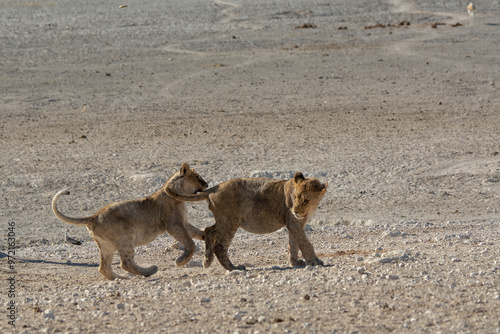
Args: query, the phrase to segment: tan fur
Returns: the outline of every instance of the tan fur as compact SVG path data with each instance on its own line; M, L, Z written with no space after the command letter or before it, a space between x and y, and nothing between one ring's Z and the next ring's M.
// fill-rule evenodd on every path
M176 265L181 266L187 263L195 252L195 245L192 238L204 240L204 232L188 223L186 204L176 200L167 195L164 190L167 183L174 189L185 193L194 194L207 188L207 183L187 164L183 164L180 170L171 177L163 187L150 196L142 199L132 200L109 204L90 217L82 218L73 218L65 216L56 208L56 202L61 195L69 195L68 190L62 190L55 195L52 202L52 208L55 215L62 221L70 224L86 226L90 234L99 247L101 260L99 270L102 275L110 280L123 277L116 275L113 271L111 265L114 253L117 249L121 258L121 268L137 275L149 276L157 272L157 266L146 268L138 266L134 261L134 247L148 244L165 231L184 245L184 253L176 259Z
M316 255L313 247L305 234L304 227L311 218L317 208L327 189L327 183L323 184L314 178L304 178L303 173L297 172L292 180L278 180L266 178L244 178L227 181L205 191L194 195L178 193L167 181L165 189L170 196L182 201L199 201L206 200L215 218L215 224L205 229L206 254L203 265L206 269L212 264L214 252L222 266L228 270L245 270L244 266L234 266L228 256L228 248L239 226L249 232L260 234L267 234L286 226L289 232L289 259L291 265L323 265L323 263ZM300 248L305 261L298 260L298 252Z

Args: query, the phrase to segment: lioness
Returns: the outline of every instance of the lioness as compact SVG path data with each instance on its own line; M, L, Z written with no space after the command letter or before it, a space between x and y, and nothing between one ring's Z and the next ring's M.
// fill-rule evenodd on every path
M56 202L61 195L69 195L68 190L62 190L55 195L52 202L52 209L57 218L69 224L86 226L90 234L99 247L101 260L99 268L100 273L109 280L117 278L125 278L114 274L111 265L114 253L117 249L121 258L121 267L125 270L137 275L150 276L157 272L157 266L152 266L148 268L144 268L137 265L134 260L134 247L148 244L165 231L184 245L184 253L176 259L176 265L181 266L187 263L195 252L195 245L192 238L204 240L204 232L188 223L186 204L169 197L164 190L167 183L174 189L184 193L193 194L206 189L208 185L189 165L184 163L179 171L170 178L163 187L150 196L142 199L132 200L109 204L90 217L80 218L67 217L57 209Z
M209 208L213 213L215 220L215 224L205 229L205 235L206 251L203 266L207 269L211 264L215 254L223 267L228 270L245 270L244 266L234 266L228 256L228 248L239 226L250 233L265 234L273 232L286 225L289 232L289 258L291 266L316 265L323 265L323 261L318 258L312 245L305 234L304 227L311 218L317 208L327 189L327 183L323 184L315 178L305 178L302 173L297 172L291 180L278 180L267 178L241 178L228 181L194 195L178 193L173 184L166 183L165 190L171 197L181 201L198 201L207 200ZM298 252L299 248L306 262L298 259Z

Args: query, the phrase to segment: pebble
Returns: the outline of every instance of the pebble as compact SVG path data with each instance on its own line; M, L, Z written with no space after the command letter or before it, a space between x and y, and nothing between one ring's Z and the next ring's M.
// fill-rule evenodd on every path
M358 267L357 270L358 273L360 274L364 274L365 270L366 269L362 267Z
M117 304L116 305L116 309L124 309L125 308L124 304L120 303L119 303Z
M254 278L258 277L258 273L256 272L250 272L247 274L247 278Z
M242 319L242 316L246 314L246 311L239 311L235 313L233 317L233 320L237 320L238 321Z
M461 262L461 260L457 258L452 258L451 262Z
M54 320L55 318L55 316L53 312L51 311L53 310L48 309L44 311L43 316L46 321L50 320Z
M210 298L206 297L202 297L200 300L200 301L202 304L207 303L208 303L212 300Z
M398 231L393 231L387 230L389 231L382 232L380 236L381 238L388 237L396 237L402 235L402 233Z
M384 257L382 258L377 262L382 263L389 263L393 261L393 259L392 258Z

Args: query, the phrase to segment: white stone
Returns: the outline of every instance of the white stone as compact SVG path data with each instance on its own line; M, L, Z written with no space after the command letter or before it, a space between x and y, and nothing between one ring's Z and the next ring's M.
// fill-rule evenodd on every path
M52 310L48 309L44 311L43 316L46 321L50 320L54 320L55 319L55 315L53 314Z

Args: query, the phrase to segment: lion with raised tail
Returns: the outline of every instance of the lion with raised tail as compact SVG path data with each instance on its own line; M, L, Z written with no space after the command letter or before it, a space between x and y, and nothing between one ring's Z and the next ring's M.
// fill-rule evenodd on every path
M150 196L141 199L131 200L110 204L102 208L92 216L81 218L72 218L63 214L57 209L56 202L63 195L69 195L69 191L63 190L57 193L52 200L52 209L57 218L66 223L87 227L90 234L97 244L100 252L100 261L99 272L108 279L123 278L114 273L111 265L115 251L119 252L121 259L121 267L131 273L148 277L157 272L157 265L146 268L138 266L134 260L134 248L149 243L162 233L167 232L178 241L184 245L184 253L176 259L176 265L181 266L188 263L195 251L195 245L192 238L204 240L204 231L188 223L188 216L186 204L171 197L165 191L166 184L178 191L189 194L195 194L206 189L208 185L188 164L182 164L181 169L168 180L163 187Z
M305 178L302 173L297 172L291 180L279 180L267 178L241 178L228 181L196 194L188 194L177 191L174 185L167 182L165 190L171 197L181 201L206 201L215 218L215 224L205 229L206 254L203 264L206 269L211 265L215 254L223 267L228 270L245 270L244 265L236 266L231 263L228 254L228 248L239 226L250 233L265 234L273 232L285 226L289 233L289 261L292 266L317 265L323 265L323 261L318 258L311 243L306 236L304 229L307 222L311 219L326 191L328 183L321 183L317 178ZM298 260L298 252L299 248L305 260Z

